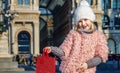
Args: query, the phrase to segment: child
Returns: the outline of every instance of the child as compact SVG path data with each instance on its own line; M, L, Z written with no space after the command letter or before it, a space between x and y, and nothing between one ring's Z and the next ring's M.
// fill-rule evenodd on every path
M75 30L71 30L68 34L64 41L60 46L61 47L50 46L43 48L49 50L46 52L50 53L51 52L60 57L61 61L62 60L60 65L60 69L62 73L95 73L96 71L96 66L102 62L106 62L106 61L108 58L108 50L106 38L104 35L104 34L97 30L93 22L95 21L95 15L91 8L86 0L82 0L79 7L75 10L75 12L74 16L76 29Z

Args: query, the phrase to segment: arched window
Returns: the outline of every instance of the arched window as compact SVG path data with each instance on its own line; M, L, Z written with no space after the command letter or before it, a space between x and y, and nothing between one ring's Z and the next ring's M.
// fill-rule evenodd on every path
M21 54L30 54L31 53L30 50L30 34L28 32L24 31L23 31L19 33L18 36L18 53Z
M115 44L114 40L110 39L108 39L108 43L109 51L110 54L116 54L116 51Z

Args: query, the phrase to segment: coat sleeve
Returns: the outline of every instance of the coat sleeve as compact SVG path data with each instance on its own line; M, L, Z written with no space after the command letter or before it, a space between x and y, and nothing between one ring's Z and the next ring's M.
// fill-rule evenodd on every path
M96 47L95 48L95 56L97 56L101 57L102 61L102 62L106 62L106 61L108 58L108 49L107 42L106 38L104 34L100 32L98 35L98 39L97 43L98 43Z
M74 30L71 30L68 34L64 41L63 42L60 46L59 48L63 50L64 54L64 56L60 57L62 60L66 60L69 55L72 48L73 40L73 36Z

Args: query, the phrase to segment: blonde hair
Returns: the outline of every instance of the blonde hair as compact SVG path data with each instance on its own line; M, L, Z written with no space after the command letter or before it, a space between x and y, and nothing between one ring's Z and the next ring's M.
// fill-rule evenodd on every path
M91 24L90 31L92 31L92 33L95 29L94 21L93 23L91 20ZM78 24L77 23L75 30L78 31L80 29Z

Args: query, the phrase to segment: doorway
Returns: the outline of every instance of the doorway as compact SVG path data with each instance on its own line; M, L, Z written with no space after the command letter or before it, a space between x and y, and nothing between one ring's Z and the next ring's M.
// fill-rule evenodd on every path
M18 54L30 54L31 53L30 50L30 35L27 31L23 31L19 33L18 36Z

